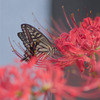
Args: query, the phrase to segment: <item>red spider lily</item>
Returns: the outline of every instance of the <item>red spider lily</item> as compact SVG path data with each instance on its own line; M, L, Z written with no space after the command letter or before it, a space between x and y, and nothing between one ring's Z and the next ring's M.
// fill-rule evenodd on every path
M14 100L19 100L21 98L23 100L27 100L31 97L32 89L33 87L37 85L38 84L34 82L34 77L31 76L34 75L33 70L32 72L32 68L29 67L28 69L28 64L24 64L24 67L26 68L22 69L21 67L17 68L16 66L10 66L12 65L5 66L1 68L0 69L0 99L3 100L7 99ZM26 67L27 65L27 69Z
M64 73L59 69L54 69L54 67L50 62L46 61L37 66L41 66L43 68L41 69L36 70L38 71L33 71L30 65L34 66L33 65L32 61L31 64L26 64L24 63L19 66L20 67L12 66L11 65L5 66L0 68L0 99L3 100L7 99L16 100L22 99L23 100L28 100L32 97L37 97L43 94L45 94L46 97L49 92L53 94L54 94L59 97L59 100L61 97L68 98L72 98L72 96L77 96L80 90L81 89L76 90L76 88L68 86L66 86L66 79L64 79ZM39 90L38 92L34 92L33 93L32 88L35 87L39 88ZM40 82L37 81L40 80Z
M90 62L90 58L86 56L84 50L82 50L82 49L78 47L79 46L72 42L74 41L70 40L72 39L71 34L63 33L59 36L61 37L56 40L56 45L57 47L61 52L64 56L58 59L59 62L58 63L65 66L68 66L74 63L75 62L79 64L77 65L81 65L79 67L81 71L84 71L84 64L81 63L85 61L88 62Z
M92 77L85 77L83 78L87 80L85 84L86 85L80 86L75 86L69 85L68 80L69 75L67 75L66 79L64 76L64 71L59 68L57 64L52 64L50 61L46 60L42 62L38 65L38 69L33 70L32 67L33 65L34 67L34 58L31 63L23 63L20 65L19 63L19 67L8 65L10 66L1 67L0 70L0 99L3 100L7 99L16 100L22 99L23 100L30 100L30 98L37 98L40 96L44 95L44 100L46 100L47 96L50 99L52 99L52 94L54 94L56 100L62 100L62 98L64 98L70 100L75 100L76 97L80 97L91 98L91 94L93 95L93 93L87 94L88 93L83 93L83 92L91 90L95 88L99 85L100 79L93 79L92 81ZM39 89L35 91L32 90L32 89L34 87ZM98 91L96 91L96 94L99 94L100 92ZM99 95L98 95L93 98L95 98L99 97ZM77 75L80 76L82 75Z
M76 44L78 44L79 48L85 52L85 55L91 59L90 64L90 71L95 71L96 67L95 69L96 65L95 54L100 54L99 45L100 47L100 17L96 17L95 20L92 20L92 19L88 17L84 19L80 26L76 31L76 32L71 33L73 36L73 33L76 38L74 41L74 44L76 40L77 41ZM98 19L98 23L97 21Z
M84 71L86 67L85 68L84 62L88 62L88 64L89 64L87 68L91 68L90 69L91 72L95 71L96 61L95 54L100 54L100 48L99 50L100 46L100 17L96 17L94 20L89 17L88 17L84 19L83 18L83 23L82 21L79 27L77 26L73 16L72 15L72 20L75 27L75 28L72 29L69 33L70 34L64 33L62 33L59 38L55 40L56 45L59 50L60 50L63 55L64 56L57 60L60 61L59 64L63 64L64 66L68 66L75 62L77 66L78 66L81 71Z

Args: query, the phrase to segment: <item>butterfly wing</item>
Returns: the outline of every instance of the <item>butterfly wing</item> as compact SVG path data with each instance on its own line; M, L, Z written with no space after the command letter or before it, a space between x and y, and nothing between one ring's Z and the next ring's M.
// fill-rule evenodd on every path
M38 56L42 54L45 54L45 56L50 55L54 53L54 50L49 40L38 30L34 27L33 27L30 25L26 24L22 24L21 27L23 32L18 33L18 37L22 40L24 45L26 48L27 49L25 54L23 55L26 57L31 54L31 56L36 55ZM27 53L29 54L26 54Z

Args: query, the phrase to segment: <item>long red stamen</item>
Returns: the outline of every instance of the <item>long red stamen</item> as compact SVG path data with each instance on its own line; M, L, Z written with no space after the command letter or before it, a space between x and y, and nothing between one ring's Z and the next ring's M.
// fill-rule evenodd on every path
M72 12L71 17L74 27L78 27L78 24L77 26L74 16L74 12L73 14Z
M25 52L24 47L23 49L19 42L18 45L14 40L13 41L17 47L23 51L24 52Z
M23 59L24 56L23 56L18 52L14 49L13 48L13 52L21 59Z
M64 9L64 6L62 6L62 8L66 21L68 24L70 28L71 30L72 28L72 27L68 19Z
M20 58L21 58L22 60L23 56L15 50L11 43L10 38L8 38L9 41L14 53Z
M53 35L49 32L43 27L41 25L38 21L33 13L32 14L35 20L35 22L37 25L37 26L41 28L44 33L48 36L49 36L50 43L51 42L53 42L57 36L54 36L54 34ZM54 29L51 27L50 28L53 33L57 33L56 35L58 35L58 37L60 33L59 33ZM50 26L49 23L48 25ZM51 39L50 40L50 38L51 38Z
M63 30L63 31L68 32L68 31L65 26L62 20L60 19L58 20L60 25Z
M89 13L88 15L88 13L87 8L85 8L86 14L88 18Z
M10 40L10 38L8 38L11 46L13 50L13 51L21 60L22 62L22 59L25 57L23 56L18 52L15 50ZM30 57L32 56L30 55L23 49L25 53L26 54ZM17 45L17 44L16 43L16 45Z
M82 22L82 20L80 14L79 9L76 11L78 11L80 22Z
M92 10L90 10L90 12L92 20L93 20Z
M50 36L51 33L49 32L43 27L42 26L38 21L33 12L32 14L35 20L33 21L37 24L38 28L39 26L41 30L42 29L43 32L48 36ZM51 40L50 39L50 41L51 41Z
M24 49L20 44L20 43L17 44L14 40L12 41L16 44L19 49L20 49L26 54L30 57L31 57ZM21 54L16 51L16 53L15 54L19 57L18 55L22 56L21 59L23 59L25 57L21 55ZM30 49L28 50L32 53L33 53Z
M58 31L61 33L63 32L63 31L58 24L53 18L51 18L53 23Z
M25 52L25 50L20 44L19 42L18 45L19 46L21 50Z
M56 34L58 37L60 33L57 31L52 27L51 27L49 23L45 20L46 23L52 32L54 33L56 33L52 35L55 35Z

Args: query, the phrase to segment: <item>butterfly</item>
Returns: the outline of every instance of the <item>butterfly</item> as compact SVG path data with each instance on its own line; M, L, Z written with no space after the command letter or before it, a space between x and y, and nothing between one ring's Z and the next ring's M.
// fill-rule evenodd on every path
M22 61L24 60L25 61L29 61L31 57L36 55L37 56L43 55L44 58L48 56L48 55L51 56L54 54L56 49L54 49L56 48L52 46L52 44L44 34L43 36L43 33L39 31L39 30L32 26L28 24L22 24L21 26L22 32L20 32L17 34L19 38L20 38L24 45L26 49L24 54L24 58L23 56Z

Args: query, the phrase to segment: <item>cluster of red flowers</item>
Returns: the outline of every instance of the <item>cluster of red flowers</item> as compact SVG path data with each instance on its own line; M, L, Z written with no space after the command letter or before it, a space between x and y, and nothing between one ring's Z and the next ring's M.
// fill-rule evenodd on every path
M0 70L0 100L33 100L40 96L44 95L44 99L42 100L46 100L46 99L49 95L50 99L51 97L52 99L51 94L54 94L57 99L61 100L61 96L62 97L69 99L67 98L72 98L72 94L73 96L77 96L79 91L77 91L77 89L81 91L83 90L81 89L80 89L74 86L74 87L69 86L65 85L67 84L66 78L64 78L64 73L59 69L54 69L54 65L51 62L47 61L42 61L44 62L40 64L42 65L38 65L38 69L37 67L34 67L34 70L33 67L34 66L36 66L36 58L34 57L30 62L26 64L26 63L19 64L18 66L14 66L10 65L1 67ZM40 67L42 68L39 69L39 67Z
M37 57L34 56L28 63L17 61L17 66L13 65L1 66L0 69L0 100L38 100L36 99L41 98L44 100L51 100L55 98L57 100L62 100L63 98L67 100L77 100L77 98L91 98L95 100L100 97L100 88L99 90L100 84L100 62L96 63L96 55L98 55L99 57L100 51L100 17L97 17L93 20L92 18L88 17L83 20L83 22L81 22L79 26L76 23L73 16L72 15L72 19L74 27L73 30L68 20L66 14L65 17L71 29L69 33L65 32L61 33L59 37L55 40L55 44L62 56L61 56L54 60L44 59L43 59L39 62ZM71 66L74 65L74 67L67 67L67 73L65 69L66 66ZM78 67L79 69L76 68Z
M0 71L0 100L35 100L41 97L44 100L53 98L52 95L54 95L56 100L62 100L62 98L65 98L67 100L76 100L75 98L79 97L82 98L99 98L100 96L100 92L99 88L100 82L100 70L99 72L97 68L97 73L94 73L88 76L84 74L80 74L79 71L78 70L74 69L68 70L67 73L63 73L65 72L59 68L61 67L47 60L42 60L44 61L40 63L42 64L38 64L38 62L36 59L36 57L34 57L28 62L30 63L21 63L17 61L18 65L16 66L9 65L5 66L1 66ZM90 91L94 89L96 89L96 90L89 93L86 92ZM79 82L81 82L80 84L76 82L77 77ZM73 81L71 80L70 79L70 75L74 82L74 84L72 84ZM100 62L98 62L97 67L100 65ZM95 94L96 95L92 97L93 94ZM80 78L79 74L80 75L82 76ZM75 84L78 84L76 86L75 85ZM64 76L67 75L67 77ZM77 73L75 72L77 71ZM74 78L73 76L74 74Z
M68 33L65 32L61 34L59 38L55 40L56 45L59 50L63 55L64 56L59 59L58 58L59 63L60 65L60 63L64 65L66 66L64 67L71 65L73 63L75 63L78 67L81 70L79 71L83 71L87 68L89 68L90 72L94 72L96 68L96 61L95 54L100 55L100 17L97 17L93 20L92 18L88 17L84 19L81 23L79 27L77 26L74 28ZM87 65L84 64L87 63Z
M36 57L35 57L31 59L29 63L24 63L16 62L19 64L16 66L8 65L0 68L0 100L35 100L40 97L44 100L48 99L52 99L52 94L54 94L56 100L62 100L62 97L66 99L67 100L75 100L76 97L80 97L91 98L91 96L93 93L93 92L88 94L83 92L88 91L92 90L90 89L98 88L100 82L100 78L95 78L88 76L83 75L84 80L86 80L85 84L81 83L80 86L78 86L70 85L70 81L69 76L71 74L68 70L67 75L67 77L65 77L64 71L60 69L58 65L56 65L52 64L52 62L45 60L40 64L37 64L37 62ZM94 94L97 94L93 97L98 98L99 96L99 90ZM75 74L75 70L73 70L75 75L78 77L77 74ZM45 97L42 97L43 96Z

